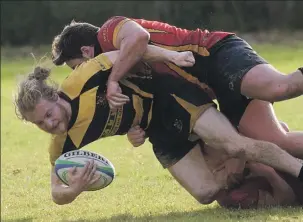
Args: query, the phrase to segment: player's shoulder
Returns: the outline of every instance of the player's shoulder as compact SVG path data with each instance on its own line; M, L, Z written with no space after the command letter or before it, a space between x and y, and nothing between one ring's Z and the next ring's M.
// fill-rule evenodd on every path
M67 133L59 135L52 135L50 139L48 151L49 153L49 159L52 165L54 165L55 160L62 154L64 145L67 137Z
M102 54L101 54L97 56L96 57L86 61L76 67L64 80L61 85L61 91L64 93L72 100L78 96L79 96L83 87L91 78L91 77L100 72L109 70L112 66L111 62L106 55Z

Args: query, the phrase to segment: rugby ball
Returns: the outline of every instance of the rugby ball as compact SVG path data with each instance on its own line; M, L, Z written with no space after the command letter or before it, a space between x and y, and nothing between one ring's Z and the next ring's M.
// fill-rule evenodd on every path
M98 180L87 189L87 191L94 191L102 189L106 187L111 184L115 176L115 169L112 163L105 157L99 154L90 151L84 150L75 150L64 153L55 161L55 172L62 182L68 186L68 170L74 167L80 168L84 167L87 162L94 159L94 163L98 165L97 166L96 174L101 175L99 180Z

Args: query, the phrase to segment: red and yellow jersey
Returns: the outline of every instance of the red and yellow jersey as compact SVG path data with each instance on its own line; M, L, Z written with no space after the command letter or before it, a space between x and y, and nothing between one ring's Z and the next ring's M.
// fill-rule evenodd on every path
M199 29L193 30L182 29L162 22L154 21L150 21L142 19L133 19L120 16L115 16L106 21L100 29L98 33L98 41L103 52L113 51L118 49L116 45L115 46L117 36L122 26L129 21L135 21L150 33L150 40L149 44L155 45L164 48L175 51L191 51L197 53L202 56L209 56L208 50L219 41L225 37L234 33L226 32L210 32L207 30L203 30ZM177 76L181 76L189 81L197 84L208 92L212 97L212 92L205 83L201 83L195 75L195 73L191 73L187 70L179 67L174 64L166 62L164 63L158 62L151 64L154 70L159 73L168 73Z
M217 32L210 32L207 30L203 30L199 29L193 30L182 29L175 26L170 25L166 23L155 21L150 21L142 19L132 19L121 16L115 16L106 21L99 31L98 35L98 39L102 49L104 52L114 50L118 48L114 45L116 40L117 35L121 27L127 22L131 20L136 22L139 24L150 33L150 44L176 51L192 51L197 53L203 56L207 56L209 55L208 51L212 46L225 37L234 33L215 31Z

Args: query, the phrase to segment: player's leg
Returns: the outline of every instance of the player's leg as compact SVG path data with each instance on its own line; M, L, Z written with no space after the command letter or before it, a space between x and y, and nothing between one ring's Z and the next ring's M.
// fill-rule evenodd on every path
M196 122L194 126L193 131L211 147L224 150L232 156L236 157L244 153L247 160L259 162L270 166L274 168L288 173L303 180L303 167L300 161L273 143L251 139L240 135L224 115L211 106L204 112Z
M154 144L153 148L156 156L164 168L167 168L170 173L183 188L193 196L196 200L202 204L208 204L214 201L216 197L214 196L224 187L223 183L219 184L215 179L213 174L211 173L206 164L202 153L200 145L198 144L193 147L192 142L187 141L186 143L179 142L174 145L159 146L158 144Z
M281 131L277 131L277 129L282 130L282 128L271 126L272 128L263 126L263 122L269 125L271 121L275 122L268 110L260 108L251 109L251 111L247 110L247 106L251 103L252 100L246 97L241 95L240 88L243 76L245 76L249 70L261 64L266 64L266 62L252 50L250 46L242 40L236 37L231 37L217 44L211 51L212 56L209 59L209 71L211 74L207 77L212 88L214 89L217 96L221 112L231 121L234 126L238 127L243 114L249 111L244 120L249 123L242 122L242 133L245 133L245 136L268 141L274 142L281 146L281 140L283 140L284 148L287 150L292 147L298 147L298 145L289 145L290 141L286 137L282 135ZM272 140L272 136L266 137L271 131L276 131L275 136L279 132L281 137L275 137L274 141ZM296 134L291 134L296 139L290 143L301 143L300 135ZM253 134L260 135L262 131L264 137L254 137ZM261 120L259 121L252 120L256 115ZM248 132L244 132L243 128L243 124L245 124L245 130ZM223 64L217 67L216 64ZM287 140L287 149L285 144ZM228 56L233 53L232 57ZM251 107L255 107L253 103ZM254 127L258 124L258 128ZM262 130L262 128L267 130Z
M236 157L240 155L244 152L248 160L260 162L279 170L287 172L297 177L303 177L303 170L301 171L302 165L298 160L276 145L269 142L253 140L240 135L224 115L215 109L209 98L205 92L199 89L199 87L186 81L179 79L173 81L169 81L171 77L167 75L162 75L158 82L158 87L162 89L159 95L155 95L155 107L153 112L157 112L164 127L175 137L187 138L189 132L193 131L204 141L209 145L218 149L224 150L232 156ZM229 107L238 108L233 106L243 100L242 97L230 98L234 104L224 106L223 108ZM237 122L240 120L239 116L235 116ZM228 90L227 96L233 96ZM241 109L246 107L248 102L243 105ZM228 102L230 100L224 100Z
M260 64L250 69L242 79L241 90L242 95L252 98L268 101L272 102L285 100L297 97L303 95L303 73L298 70L290 74L286 75L282 73L275 69L272 65L266 64Z
M296 97L303 94L303 74L299 70L289 75L285 75L278 71L265 60L255 52L249 44L237 36L232 36L216 44L210 51L211 55L210 59L211 63L210 68L210 74L208 75L208 79L211 86L219 96L221 92L229 90L249 98L264 100L271 102L284 100Z
M294 156L303 159L303 132L287 132L278 120L275 114L272 104L268 102L258 100L254 100L249 103L246 109L244 114L241 119L239 126L239 132L245 136L255 139L268 141L274 143Z

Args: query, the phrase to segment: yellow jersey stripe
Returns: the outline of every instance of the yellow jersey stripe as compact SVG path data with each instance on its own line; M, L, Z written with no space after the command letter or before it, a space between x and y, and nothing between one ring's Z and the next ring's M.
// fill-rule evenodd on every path
M190 115L190 129L189 133L191 133L193 129L194 125L199 118L202 114L204 112L210 107L214 105L211 103L199 106L196 106L179 97L174 94L171 95L176 99L176 100Z
M145 129L147 129L148 128L152 118L153 106L153 101L152 99L150 109L148 115L148 121Z
M69 131L69 135L74 144L78 147L79 147L87 130L93 119L96 106L96 101L91 99L96 97L96 95L98 87L96 87L84 93L80 96L79 105L79 110L78 115L76 121L74 125L78 127L74 127ZM88 118L82 118L84 117L90 117Z
M56 160L62 153L64 145L64 143L67 137L67 133L60 135L51 136L51 140L50 145L48 150L49 152L49 159L52 166L54 166Z
M133 127L140 124L142 119L144 110L143 109L143 99L137 95L132 95L133 101L133 106L135 110L135 114L136 112L133 122L132 127Z
M151 98L153 98L153 95L149 93L145 92L139 88L139 87L125 79L121 79L123 80L118 81L122 84L134 90L135 92L144 97Z
M144 29L150 33L168 33L166 31L153 29L146 29L148 28Z
M101 54L96 57L95 58L88 61L84 62L75 69L67 78L62 84L61 86L61 90L72 100L79 96L84 86L90 78L100 71L104 71L110 69L112 66L112 64L108 58L103 54Z
M127 18L123 20L118 23L114 30L113 35L113 46L117 49L118 49L117 44L117 36L121 28L126 22L131 21L133 21Z
M171 69L180 75L188 81L192 83L197 84L201 89L206 90L209 88L206 84L199 81L198 78L195 77L185 71L179 67L172 63L166 62L164 63Z
M104 71L108 70L108 69L112 68L113 64L109 58L104 54L103 53L99 55L94 58L93 58L92 62L97 62L99 65L101 70ZM110 53L109 51L108 53Z

